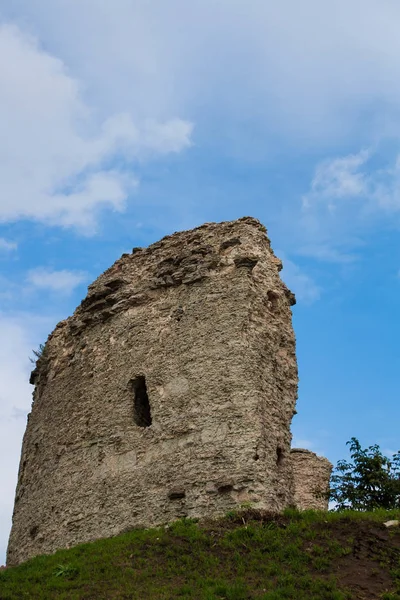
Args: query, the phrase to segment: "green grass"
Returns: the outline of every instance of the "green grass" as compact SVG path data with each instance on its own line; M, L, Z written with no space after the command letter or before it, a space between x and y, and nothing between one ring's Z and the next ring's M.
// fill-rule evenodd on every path
M191 520L181 520L166 528L132 531L111 539L106 539L33 559L17 567L0 571L0 600L28 599L41 600L53 599L100 600L104 599L137 600L155 599L238 600L256 599L265 600L346 600L359 598L358 580L361 567L372 578L367 599L400 600L400 530L386 531L382 526L383 521L400 517L398 511L377 511L373 513L336 513L287 511L283 516L273 517L249 510L241 513L231 513L224 519L199 524ZM351 583L353 566L355 584Z

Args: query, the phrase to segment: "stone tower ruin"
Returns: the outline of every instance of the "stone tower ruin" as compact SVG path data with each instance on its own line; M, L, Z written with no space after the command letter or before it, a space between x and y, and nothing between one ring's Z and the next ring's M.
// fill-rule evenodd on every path
M263 226L255 219L246 217L232 222L206 224L194 230L171 235L148 247L125 254L92 284L73 316L59 323L49 338L30 380L35 385L32 409L24 437L7 564L16 564L38 554L115 534L133 527L158 525L181 517L219 516L244 504L279 512L289 505L324 508L327 504L313 493L314 488L326 488L330 472L329 462L305 450L292 454L290 426L295 409L298 379L290 308L296 301L279 276L281 261L275 257Z

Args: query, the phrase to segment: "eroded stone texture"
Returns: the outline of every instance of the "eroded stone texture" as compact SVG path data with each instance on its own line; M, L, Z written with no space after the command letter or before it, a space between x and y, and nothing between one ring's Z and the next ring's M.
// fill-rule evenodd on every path
M291 450L291 458L293 471L294 493L294 505L301 510L313 509L318 510L326 510L328 506L328 502L327 495L332 468L332 464L325 458L305 449L295 448Z
M32 556L102 537L107 537L136 526L152 526L184 516L197 517L222 514L248 501L258 507L278 512L293 501L290 449L290 426L297 394L297 370L290 308L295 298L279 278L281 262L274 256L264 227L255 219L244 218L237 221L205 225L194 230L174 234L148 247L124 255L89 287L88 294L72 316L59 324L50 336L30 380L35 386L33 406L24 438L7 564L16 564Z

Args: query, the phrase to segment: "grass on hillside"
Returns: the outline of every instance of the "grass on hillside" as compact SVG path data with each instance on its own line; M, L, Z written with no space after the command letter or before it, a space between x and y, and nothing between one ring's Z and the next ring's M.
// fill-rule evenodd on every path
M270 600L339 600L362 599L400 600L400 527L389 531L381 524L386 520L400 518L399 511L377 511L373 513L337 513L288 511L279 517L251 510L229 514L223 519L198 523L191 520L182 520L164 528L131 531L114 538L102 540L33 559L17 567L0 571L0 600L30 599L39 600L57 599L84 600L147 600L245 600L249 599Z

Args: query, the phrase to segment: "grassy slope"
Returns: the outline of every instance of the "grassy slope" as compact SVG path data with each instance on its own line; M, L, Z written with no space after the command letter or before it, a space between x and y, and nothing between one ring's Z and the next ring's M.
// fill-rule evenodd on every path
M83 545L48 556L38 557L18 567L0 571L0 599L82 599L86 600L119 599L157 599L242 600L254 598L262 600L324 600L369 599L400 600L400 528L386 531L382 521L400 517L399 512L351 513L340 515L335 513L291 512L275 517L249 510L242 513L232 514L221 520L198 524L192 521L179 521L169 527L149 530L135 530L114 538Z

